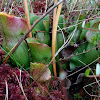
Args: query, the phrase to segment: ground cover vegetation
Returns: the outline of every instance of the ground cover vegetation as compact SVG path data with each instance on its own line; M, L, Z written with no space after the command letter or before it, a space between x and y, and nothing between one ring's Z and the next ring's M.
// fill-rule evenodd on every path
M59 100L100 100L100 1L98 0L39 0L0 0L0 100Z

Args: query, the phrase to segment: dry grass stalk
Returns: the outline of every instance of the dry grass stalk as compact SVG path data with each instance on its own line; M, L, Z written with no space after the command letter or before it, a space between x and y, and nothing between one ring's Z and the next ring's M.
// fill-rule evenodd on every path
M26 19L28 27L29 30L31 28L30 24L30 20L29 16L28 7L27 0L23 0L24 4L25 11ZM29 36L29 38L32 38L32 33L30 31Z
M62 6L62 2L58 7L57 12L56 14L56 8L54 11L53 20L53 24L52 37L52 58L55 54L56 42L56 40L57 28L60 14ZM56 63L54 63L55 61L55 57L53 61L53 66L54 76L57 76L56 67Z
M56 17L57 7L54 9L53 16L53 25L52 37L52 58L55 54L55 42L54 42L56 37L54 37L55 34L53 32L54 32L55 24ZM53 64L54 77L55 76L57 76L56 67L56 63ZM54 4L58 3L57 2L57 0L54 0ZM54 62L55 62L55 57L53 61Z

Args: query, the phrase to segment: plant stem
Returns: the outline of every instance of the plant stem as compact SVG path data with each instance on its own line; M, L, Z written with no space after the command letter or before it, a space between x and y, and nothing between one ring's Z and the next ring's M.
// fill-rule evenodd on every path
M30 21L28 9L28 5L27 0L23 0L24 4L24 6L26 18L28 28L29 30L31 26L30 25ZM32 38L32 33L30 31L29 36L29 38Z
M39 22L47 15L56 7L64 1L62 0L60 1L55 5L50 8L49 9L47 12L42 15L39 19L35 21L31 28L30 28L28 32L25 33L25 34L18 42L15 46L13 50L11 52L6 58L3 63L4 64L7 62L11 55L12 54L13 54L18 47L22 42L22 41L26 39L28 35Z
M57 7L54 9L53 16L53 25L52 38L52 59L55 54L55 45L54 41L57 41L55 39L57 38L55 37L54 36L55 33L54 32L56 19L56 15ZM56 68L56 64L57 63L53 63L53 68L54 76L57 76ZM54 0L54 4L58 3L57 2L57 0ZM54 62L55 62L55 57L53 61Z
M62 6L62 2L58 7L57 14L56 13L56 9L54 12L53 21L53 25L52 38L52 58L55 54L56 42L56 41L57 27L58 23L61 10ZM57 76L56 68L56 64L57 63L53 63L53 66L54 76ZM53 61L54 62L55 62L55 57Z

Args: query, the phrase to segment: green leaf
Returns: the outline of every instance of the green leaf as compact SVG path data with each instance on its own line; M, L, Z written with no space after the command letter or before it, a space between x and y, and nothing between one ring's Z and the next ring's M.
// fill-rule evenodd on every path
M95 6L95 1L93 0L91 0L91 2L93 6L94 8Z
M41 63L48 64L48 63L51 59L51 50L49 46L43 43L32 42L28 42L29 48L30 48L30 52L32 57L32 61L39 63Z
M78 23L81 23L79 24L78 25L78 29L82 30L82 20L86 19L85 18L85 16L84 15L80 15ZM78 14L78 16L79 16L79 15Z
M90 68L85 71L85 76L87 77L90 73L91 69Z
M90 26L91 26L96 23L100 21L100 18L97 18L91 21L90 22Z
M40 17L32 13L29 13L30 20L30 24L33 25L33 21L34 22ZM38 26L38 25L37 24L37 26ZM36 26L35 27L36 29Z
M86 17L84 15L80 15L78 23L79 23L76 31L72 39L73 42L77 42L79 39L82 32L82 20ZM78 16L79 16L79 15L78 14ZM75 24L76 24L76 23L75 22Z
M40 44L41 43L50 44L50 40L49 31L49 21L45 21L44 19L43 24L45 28L44 32L37 32L36 38L39 39Z
M44 20L48 21L49 20L49 16L48 15L42 19L34 28L32 31L34 33L37 31L44 31L45 29L44 24L43 26L43 22ZM33 24L33 23L40 17L32 13L30 13L30 22L32 26ZM48 28L49 28L49 27L48 26Z
M58 26L62 29L64 26L64 16L62 15L59 16ZM58 27L58 29L59 29L59 28Z
M85 25L82 30L82 34L81 34L80 38L82 41L85 37L86 33L88 30L89 29L83 29L86 28L93 28L93 24L95 28L95 25L94 24L98 22L99 22L100 18L96 18L96 19L89 22L85 24ZM98 28L97 26L96 28Z
M80 39L83 40L85 38L86 32L89 30L87 29L82 29L82 34L81 32ZM87 22L83 28L90 28L90 22L88 24Z
M41 72L46 68L46 65L42 63L38 63L34 62L36 63L30 63L30 68L31 66L30 71L32 76L34 80L35 79L36 79ZM40 82L44 82L50 79L51 77L51 73L48 67L38 80Z
M59 32L57 32L57 36L56 47L56 51L62 46L64 42L63 35L65 33ZM64 15L61 15L59 16L58 27L59 25L58 30L62 30L63 31L62 29L65 25L65 20ZM60 27L60 28L59 29L59 27Z
M85 19L85 15L81 14L83 15L80 15L79 20L82 20ZM83 21L81 21L81 22L82 22Z
M86 34L86 38L88 42L93 43L95 45L99 45L100 40L98 40L98 39L100 35L100 30L99 32L100 28L99 30L100 22L96 22L98 23L93 24L91 27L92 30L88 30ZM98 30L99 31L94 31L94 30ZM98 41L99 41L99 42L98 43Z
M94 49L92 48L96 48L95 47L93 44L89 43L85 43L83 44L76 49L74 54L75 56L77 52L80 53L84 52L82 51L88 51L85 53L72 57L71 56L70 63L70 69L72 70L76 67L82 66L82 65L91 63L92 62L97 59L99 55L96 49ZM92 51L90 51L87 50L90 50ZM93 49L94 50L91 50L92 49Z
M50 42L49 29L49 16L47 16L44 18L36 25L32 31L33 32L33 36L37 38L38 40L39 38L39 42L42 43L49 44ZM33 23L40 17L34 14L31 14L30 12L30 22L32 26L33 24Z
M57 33L57 42L56 40L57 43L56 44L58 49L57 50L63 45L64 41L62 33Z
M98 50L99 56L100 54L100 48L99 46Z
M38 44L38 39L36 38L27 38L27 40L26 38L27 42L37 42Z
M81 34L82 30L78 28L74 35L72 40L75 42L77 42L78 41Z
M12 15L1 12L0 13L0 26L2 31L3 41L3 47L5 51L9 53L11 49L15 46L24 34L24 33L28 31L28 29L27 24L25 20L19 17L16 17ZM13 58L12 62L15 63L19 63L20 65L24 65L25 68L29 67L29 55L27 46L25 41L23 41L13 54L12 53Z

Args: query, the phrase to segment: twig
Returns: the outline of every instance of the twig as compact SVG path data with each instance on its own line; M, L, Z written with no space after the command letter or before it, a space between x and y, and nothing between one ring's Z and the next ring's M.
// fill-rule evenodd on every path
M84 22L83 21L92 20L94 20L96 18L100 18L100 17L97 17L93 18L94 16L93 17L81 20L78 20L83 22L76 23L78 24L72 25L61 29L65 29L64 30L75 26L80 24ZM83 27L81 28L86 29L88 28L83 28ZM65 22L65 24L66 24L66 23ZM90 29L91 31L91 28ZM59 31L59 30L58 29L58 31Z
M67 57L67 58L56 61L57 62L66 60L72 57L74 57L88 52L100 47L99 45L98 47L94 48L91 49L84 52L82 52L78 54Z
M18 47L22 42L22 41L26 39L28 35L39 22L47 15L56 7L64 1L63 0L59 1L56 5L53 6L45 13L37 20L36 20L28 32L25 33L25 34L18 42L15 46L13 50L11 51L10 55L13 54ZM9 57L9 54L4 61L3 64L4 64L8 61Z
M65 37L62 29L58 26L58 27L62 34L64 42L65 44Z
M25 11L26 19L28 28L29 30L31 26L30 25L30 20L29 16L28 7L27 0L23 0L24 4ZM32 33L30 31L29 36L29 38L32 38Z
M100 59L100 57L98 57L98 58L89 64L75 72L67 76L68 77L69 77L77 73L86 68L95 62Z
M90 67L87 68L90 68L91 71L99 87L100 87L100 84L96 76Z
M84 89L89 86L97 83L98 82L95 82L91 83L87 85L86 84L83 88L87 94L94 97L98 97L98 95L92 95L86 91L88 90ZM99 81L100 83L100 80Z
M60 60L54 62L54 63L57 62L55 63L66 60L72 57L76 56L87 53L88 52L100 47L100 46L98 46L96 47L91 49L84 52L79 53L75 55L72 55L64 59L60 59ZM52 63L51 62L51 64L52 64Z
M90 78L94 78L94 75L89 75L86 77ZM95 77L100 78L100 75L95 75Z
M82 29L87 29L91 31L96 31L94 32L100 31L100 30L98 30L90 28L83 28L82 26Z

